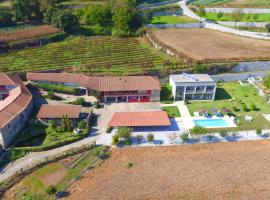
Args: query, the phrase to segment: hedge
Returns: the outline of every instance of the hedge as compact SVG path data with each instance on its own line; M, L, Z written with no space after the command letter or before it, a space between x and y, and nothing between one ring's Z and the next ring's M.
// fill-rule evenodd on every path
M80 93L80 89L75 87L69 86L60 85L54 84L32 84L35 86L41 89L48 91L52 91L56 92L72 94L76 95Z

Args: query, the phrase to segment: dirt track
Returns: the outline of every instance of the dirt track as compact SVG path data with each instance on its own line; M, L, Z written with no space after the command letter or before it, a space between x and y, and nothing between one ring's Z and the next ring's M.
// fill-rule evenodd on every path
M270 199L270 140L266 141L255 141L231 143L224 143L203 145L145 148L113 149L111 158L95 171L87 174L75 185L70 190L70 195L67 199L78 199L82 200L87 199L146 199L188 199L193 200L224 199L228 200L233 199L250 199L255 200L266 199ZM128 170L122 166L127 162L132 162L134 166Z
M206 29L162 29L154 31L154 36L162 43L173 48L186 55L197 60L203 61L210 60L216 60L220 61L225 60L255 60L270 59L270 41L266 41L243 37L233 35L210 30Z

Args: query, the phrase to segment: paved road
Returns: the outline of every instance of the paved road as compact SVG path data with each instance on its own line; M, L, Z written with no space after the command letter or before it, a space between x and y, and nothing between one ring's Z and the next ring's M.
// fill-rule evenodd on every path
M204 27L210 29L219 31L233 34L241 36L249 37L259 39L263 39L270 40L270 37L266 35L268 34L266 33L259 33L246 31L242 31L227 27L217 24L214 23L204 18L202 18L197 15L191 10L189 8L186 3L187 0L183 0L178 3L183 11L183 14L192 18L198 20L202 21L204 23Z
M74 143L61 147L51 150L39 152L34 152L30 153L24 157L15 161L15 162L8 164L0 173L0 182L1 182L16 174L17 171L27 168L27 166L33 165L48 158L58 155L62 152L63 153L74 148L82 147L83 145L90 144L97 140L100 136L98 135L94 135Z

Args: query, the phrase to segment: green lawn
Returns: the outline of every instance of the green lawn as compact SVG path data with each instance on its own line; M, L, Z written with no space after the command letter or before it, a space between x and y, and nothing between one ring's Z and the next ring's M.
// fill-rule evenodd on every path
M170 24L187 23L194 23L197 21L193 19L186 16L176 16L170 15L168 16L157 16L152 18L151 20L151 24Z
M180 117L180 113L177 107L178 106L165 106L161 108L162 110L167 112L168 116L171 118Z
M237 82L232 83L222 83L218 84L216 98L214 101L200 102L191 102L187 105L191 114L195 111L197 111L200 109L205 109L211 114L211 109L218 109L222 112L223 108L226 108L230 110L232 115L233 113L239 121L238 127L231 130L250 130L258 128L264 128L262 129L270 128L270 123L261 114L270 114L270 107L262 97L258 96L255 90L252 86L242 86ZM245 121L244 117L248 115L254 117L254 121L250 122ZM251 111L250 108L251 103L254 103L258 109L255 111ZM244 111L242 108L242 104L246 105L249 111ZM237 111L234 111L233 107L235 107Z
M261 14L243 14L243 18L239 21L248 22L266 22L270 21L270 13L265 13ZM206 13L205 19L206 18L213 21L234 21L233 16L234 15L230 13L224 14L223 15L221 18L218 18L218 13Z

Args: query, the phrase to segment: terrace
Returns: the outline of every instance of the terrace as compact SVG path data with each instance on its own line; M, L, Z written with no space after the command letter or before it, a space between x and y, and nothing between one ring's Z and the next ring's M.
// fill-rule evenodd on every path
M214 101L210 102L204 102L204 103L193 101L188 103L187 106L191 115L195 112L199 112L203 110L208 112L210 116L214 114L214 110L219 110L222 114L232 116L233 116L238 120L237 127L227 129L233 131L250 130L254 130L258 128L266 129L270 128L270 123L262 115L270 113L270 108L267 104L265 100L257 94L255 89L251 86L242 86L237 82L231 82L229 83L222 83L218 84L217 88L216 97ZM245 116L249 116L254 119L251 121L247 121ZM208 130L212 132L218 131L218 129L212 129L212 128ZM252 104L254 104L256 108L252 108Z

